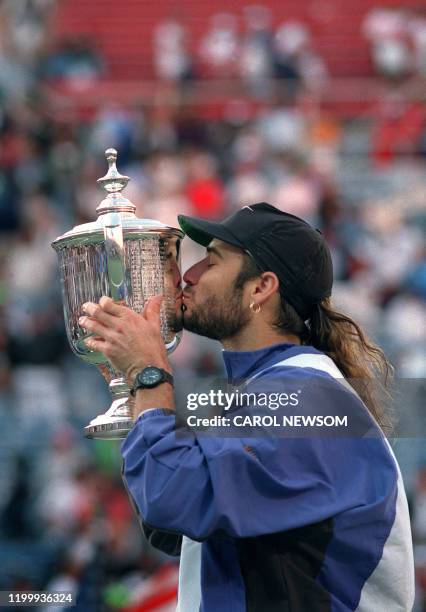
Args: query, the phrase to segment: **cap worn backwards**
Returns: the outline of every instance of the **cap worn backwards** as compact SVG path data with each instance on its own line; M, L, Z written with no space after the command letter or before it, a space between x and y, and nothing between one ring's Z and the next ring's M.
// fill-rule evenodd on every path
M215 238L236 246L248 252L261 270L275 272L280 282L280 293L295 309L304 321L310 317L314 306L324 298L331 295L333 280L333 267L329 248L322 234L297 216L282 211L267 203L263 202L241 208L221 222L215 222L180 214L177 219L184 233L197 243L206 246Z

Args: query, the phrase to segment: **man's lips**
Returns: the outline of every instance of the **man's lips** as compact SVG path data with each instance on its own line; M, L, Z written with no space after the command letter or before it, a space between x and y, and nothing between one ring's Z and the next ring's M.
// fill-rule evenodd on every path
M191 300L191 296L188 294L184 292L182 294L182 310L184 313L187 309L187 305L189 300Z

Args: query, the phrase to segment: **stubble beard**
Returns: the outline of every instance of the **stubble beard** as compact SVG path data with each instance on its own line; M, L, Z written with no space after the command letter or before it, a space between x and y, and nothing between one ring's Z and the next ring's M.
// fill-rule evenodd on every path
M231 298L226 296L221 300L214 296L209 297L200 305L193 305L190 315L184 309L183 322L183 326L186 330L211 339L221 341L228 339L236 335L247 323L250 317L248 312L245 312L242 306L242 289L233 287Z
M174 314L170 316L169 326L172 332L177 333L181 332L183 328L183 313L181 309L179 313L172 313Z

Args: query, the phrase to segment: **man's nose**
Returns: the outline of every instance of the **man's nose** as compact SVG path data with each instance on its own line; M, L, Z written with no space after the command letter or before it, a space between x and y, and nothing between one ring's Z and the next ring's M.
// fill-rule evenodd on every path
M196 285L200 277L207 268L208 266L208 260L209 259L205 258L198 262L191 267L184 273L183 278L186 284L191 285Z

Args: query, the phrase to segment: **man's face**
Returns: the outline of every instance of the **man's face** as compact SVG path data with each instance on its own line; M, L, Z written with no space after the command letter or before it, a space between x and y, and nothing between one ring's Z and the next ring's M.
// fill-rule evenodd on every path
M183 301L184 307L183 324L184 328L197 334L220 341L230 338L239 332L247 323L250 317L248 308L244 304L244 289L235 283L243 263L244 254L242 250L221 241L214 239L207 249L206 257L194 265L184 274L183 278L186 283L183 293Z

